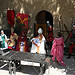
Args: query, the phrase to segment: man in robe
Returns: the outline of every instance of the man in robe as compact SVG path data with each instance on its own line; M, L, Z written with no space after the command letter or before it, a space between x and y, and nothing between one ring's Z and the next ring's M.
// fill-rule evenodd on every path
M73 29L71 33L69 39L70 37L70 46L69 57L68 55L67 59L71 58L72 50L72 49L75 45L75 23L73 26Z
M38 36L32 39L31 40L32 44L31 53L35 53L46 54L45 47L45 38L42 33L43 33L43 31L40 27L38 30Z
M29 47L27 42L26 31L22 31L20 36L18 38L17 46L16 47L16 51L27 52L29 52Z

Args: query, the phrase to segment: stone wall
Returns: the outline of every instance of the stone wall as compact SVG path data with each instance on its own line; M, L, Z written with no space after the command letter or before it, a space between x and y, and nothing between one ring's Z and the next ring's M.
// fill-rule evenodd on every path
M53 15L53 26L54 26L53 28L54 36L56 36L56 33L59 29L60 31L60 26L62 31L63 29L65 32L65 29L63 25L65 24L70 32L72 28L71 27L71 23L74 22L75 22L75 1L73 0L0 0L0 30L1 28L6 29L10 28L8 27L7 16L7 9L12 9L16 12L14 13L21 12L22 9L25 14L29 14L30 17L29 22L29 27L28 36L29 38L33 37L34 29L33 30L34 26L34 23L36 23L35 18L38 13L39 12L43 10L45 10L49 12ZM66 35L66 36L63 37L66 38L67 36L67 35L66 31L65 33L62 33Z

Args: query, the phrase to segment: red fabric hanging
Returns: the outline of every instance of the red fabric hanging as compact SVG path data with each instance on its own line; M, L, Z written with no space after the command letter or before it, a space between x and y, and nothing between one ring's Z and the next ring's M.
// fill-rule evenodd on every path
M19 22L17 23L23 23L24 24L23 29L21 32L20 36L18 38L17 46L16 47L16 51L20 51L21 48L20 43L22 42L26 43L24 45L24 52L29 52L29 47L27 42L27 38L26 34L28 30L28 14L22 14L24 13L20 14L22 13L17 13L17 19L19 19Z
M7 17L8 23L12 26L10 27L14 26L15 22L15 14L14 10L7 10Z
M26 28L28 32L28 14L18 13L17 14L17 19L19 19L21 21L19 22L25 24L23 27L24 30Z

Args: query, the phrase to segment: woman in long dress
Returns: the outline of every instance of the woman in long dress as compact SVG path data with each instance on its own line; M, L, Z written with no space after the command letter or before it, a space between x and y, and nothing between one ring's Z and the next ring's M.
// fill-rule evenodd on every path
M57 60L60 65L65 66L65 63L63 61L63 57L64 45L64 40L60 32L57 33L57 38L54 39L51 51L51 55L53 55L52 59L54 62L55 58L55 56Z
M45 38L42 33L44 31L40 28L39 27L38 32L39 35L31 40L32 44L31 53L35 53L46 54L45 47L44 49L45 45Z

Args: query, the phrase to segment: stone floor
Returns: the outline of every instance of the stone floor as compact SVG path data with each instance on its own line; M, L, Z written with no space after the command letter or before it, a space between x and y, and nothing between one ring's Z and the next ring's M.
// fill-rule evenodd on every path
M62 66L58 65L58 63L57 62L53 62L51 58L50 60L50 64L49 69L46 70L44 75L75 75L75 56L73 56L69 59L66 59L67 56L64 56L64 61L66 64L66 66ZM25 62L24 65L22 61L21 72L20 69L17 69L16 75L38 75L39 71L39 64L38 64L34 63L36 64L32 63L28 62L29 63ZM4 68L0 69L0 75L9 75L8 69L8 65L7 67L5 66ZM38 65L34 67L30 65ZM0 67L2 64L3 63L0 63ZM30 66L25 66L28 64ZM13 74L12 73L12 75L13 75Z
M75 56L73 56L69 59L66 59L67 56L64 56L64 61L66 64L66 66L62 67L64 66L60 66L56 63L51 60L51 65L50 68L51 66L50 71L51 73L49 74L54 75L75 75Z

